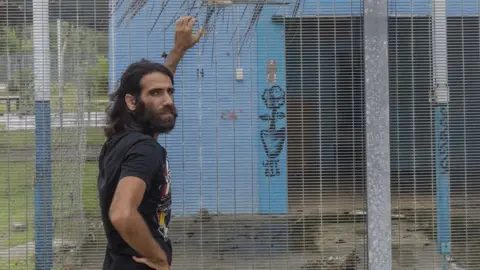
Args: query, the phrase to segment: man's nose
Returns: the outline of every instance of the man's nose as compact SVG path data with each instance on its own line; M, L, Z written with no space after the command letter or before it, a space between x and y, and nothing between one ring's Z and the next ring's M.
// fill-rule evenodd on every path
M173 96L172 96L169 94L165 94L164 99L164 104L162 105L173 105Z

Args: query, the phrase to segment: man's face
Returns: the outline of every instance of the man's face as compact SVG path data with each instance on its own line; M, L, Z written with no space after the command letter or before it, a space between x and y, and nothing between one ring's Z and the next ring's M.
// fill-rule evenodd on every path
M155 72L144 76L140 82L141 90L140 100L135 110L135 114L138 119L155 133L168 133L174 128L177 115L175 106L174 105L173 95L174 91L170 78L164 74L159 72Z

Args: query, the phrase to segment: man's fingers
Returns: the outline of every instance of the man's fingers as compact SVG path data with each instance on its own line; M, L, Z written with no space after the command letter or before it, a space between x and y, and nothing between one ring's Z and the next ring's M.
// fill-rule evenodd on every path
M191 18L188 22L188 26L189 28L193 28L194 24L198 21L197 20L196 18Z
M194 38L194 42L197 43L200 39L202 35L204 30L203 27L200 27L197 33Z
M176 23L176 29L179 29L181 27L183 19L182 21L182 18L179 18Z
M141 263L145 263L145 259L144 258L140 258L133 256L133 258L136 262Z
M134 256L133 258L137 263L141 263L144 264L149 265L149 261L145 258L141 258L137 257Z
M191 16L185 16L184 18L183 16L183 21L182 26L184 27L188 26L189 22L192 18Z
M178 20L176 25L177 29L186 26L188 22L191 17L192 16L183 16L185 17L180 17Z

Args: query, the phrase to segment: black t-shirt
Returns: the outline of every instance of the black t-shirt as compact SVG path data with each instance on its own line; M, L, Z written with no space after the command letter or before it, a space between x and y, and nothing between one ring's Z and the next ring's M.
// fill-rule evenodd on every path
M115 190L120 179L129 176L135 176L145 181L147 187L142 201L138 209L156 240L166 253L171 265L172 250L168 234L168 230L171 214L171 191L170 174L166 150L152 137L141 133L133 131L115 135L104 144L99 159L98 189L103 223L108 243L107 252L103 270L151 269L145 265L141 265L132 260L132 256L140 256L135 250L126 243L110 222L109 215L109 209Z

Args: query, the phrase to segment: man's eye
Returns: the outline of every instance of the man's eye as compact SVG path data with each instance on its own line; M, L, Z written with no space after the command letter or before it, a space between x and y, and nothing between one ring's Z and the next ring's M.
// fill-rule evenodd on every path
M168 89L168 93L171 94L173 94L174 93L174 89Z

